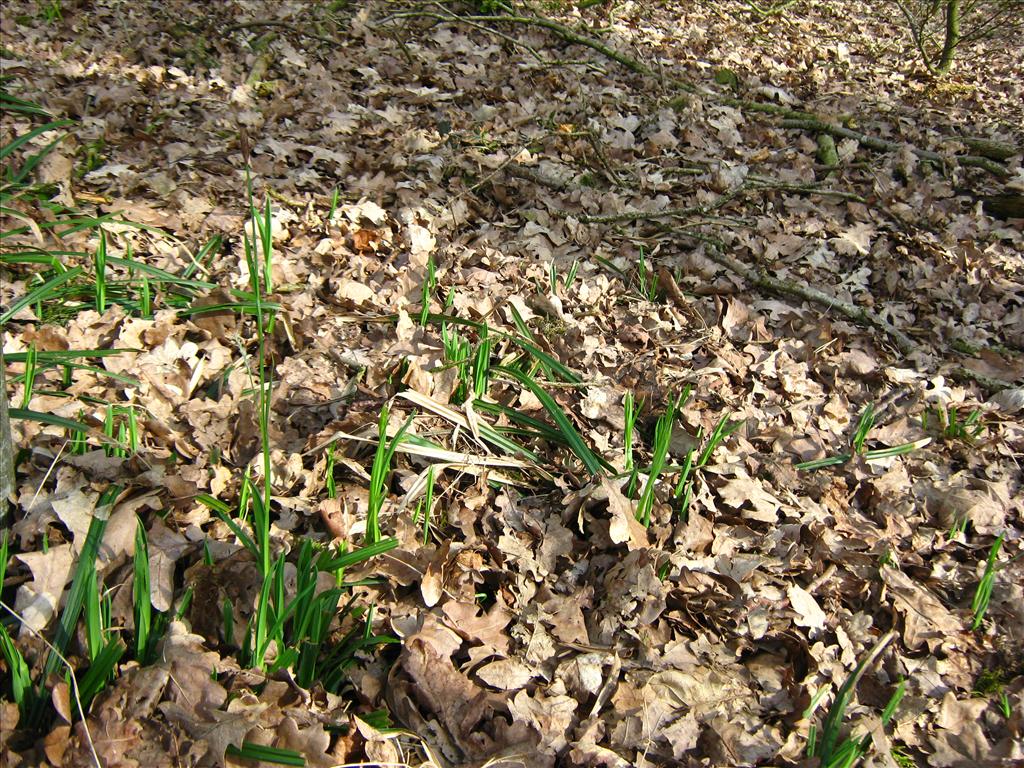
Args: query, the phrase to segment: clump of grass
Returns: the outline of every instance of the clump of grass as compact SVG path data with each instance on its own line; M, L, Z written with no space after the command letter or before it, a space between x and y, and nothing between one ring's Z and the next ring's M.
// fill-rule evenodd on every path
M564 275L560 274L554 260L549 263L549 290L552 295L559 295L561 286L561 291L568 291L576 280L580 263L576 259Z
M111 509L122 491L119 485L108 488L99 498L73 571L71 585L52 641L47 643L49 650L41 670L34 681L31 675L31 668L15 645L5 625L0 624L0 650L10 671L12 699L18 707L21 715L20 726L29 733L42 733L50 718L51 699L46 690L47 682L61 665L66 665L76 694L75 705L78 716L82 716L93 699L113 677L117 664L126 650L125 644L110 626L109 601L100 599L95 566ZM68 650L83 613L88 664L85 674L79 677L67 661ZM0 582L5 574L8 557L8 536L5 530L0 541ZM5 605L5 609L14 618L21 618Z

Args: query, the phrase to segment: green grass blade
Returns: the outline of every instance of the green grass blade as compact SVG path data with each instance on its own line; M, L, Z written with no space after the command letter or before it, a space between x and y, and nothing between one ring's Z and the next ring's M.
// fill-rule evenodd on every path
M141 519L137 519L135 542L133 590L136 647L135 648L136 659L141 663L147 663L152 617L152 608L150 592L150 564L148 548L148 542L144 525Z
M238 523L233 517L227 504L208 494L197 494L196 500L214 512L224 522L243 545L255 558L259 562L261 558L259 549L252 538Z
M71 120L62 119L50 122L39 126L17 137L2 147L0 147L0 161L4 160L22 146L31 141L38 136L44 133L64 127L70 126L74 124Z
M804 471L810 471L828 467L841 465L847 462L852 458L851 454L839 454L835 456L799 463L795 465L796 469Z
M996 573L998 569L997 559L1005 534L1000 534L991 547L987 559L984 573L979 583L972 601L973 620L971 627L972 631L978 630L981 626L990 603Z
M31 116L47 118L52 118L53 115L35 103L20 99L14 96L5 90L0 90L0 109L7 113L22 114L27 116Z
M16 301L0 317L0 326L5 324L24 307L43 301L56 291L60 287L83 274L83 267L76 267L52 278Z
M572 452L584 465L591 475L599 475L603 469L611 469L610 465L591 451L556 401L538 384L532 379L518 370L502 366L495 366L493 370L515 380L528 389L534 394L557 425Z
M11 687L12 700L18 705L20 711L24 714L28 708L32 697L32 684L30 671L28 665L4 626L0 623L0 650L8 668L8 675Z
M306 765L306 761L302 754L294 750L257 744L245 741L240 748L231 745L227 747L226 754L231 756L248 760L290 766L302 767Z
M79 683L79 695L83 707L87 710L92 700L106 685L109 680L113 678L116 666L127 649L124 643L119 637L115 637L108 641L97 657L91 662L88 670ZM87 713L83 712L79 714L84 718Z
M30 176L38 164L62 141L67 137L65 133L50 142L39 151L28 157L19 170L11 175L9 179L10 183L17 185L23 184L25 180Z
M340 554L326 561L319 566L322 571L333 572L351 567L390 550L398 546L397 539L389 537L373 543L365 545L353 551Z
M9 411L10 418L29 420L53 426L58 426L75 432L88 433L91 429L87 424L48 413L40 412L28 409L16 408L10 408Z

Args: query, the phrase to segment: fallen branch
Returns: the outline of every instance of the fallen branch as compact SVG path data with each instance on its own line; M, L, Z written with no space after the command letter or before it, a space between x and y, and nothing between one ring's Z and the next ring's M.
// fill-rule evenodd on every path
M464 23L478 28L482 25L503 24L538 27L549 31L568 43L587 47L637 74L664 81L654 70L638 60L617 51L605 44L555 21L539 16L501 15L459 15L447 9L443 4L434 2L432 6L438 10L415 10L398 12L386 17L385 21L401 18L423 18L455 23ZM882 152L896 151L901 148L901 144L864 134L826 120L815 114L770 103L749 101L715 93L674 78L664 83L668 86L722 105L734 107L746 112L759 112L783 118L783 127L796 128L857 140L862 146ZM977 155L943 155L933 151L912 147L912 151L920 158L943 165L951 161L963 166L980 168L1002 179L1010 174L1002 164L988 157Z
M616 214L594 215L582 215L578 217L579 222L591 224L614 223L624 223L641 220L649 220L690 216L706 216L719 209L748 190L771 190L836 198L861 203L867 202L862 196L847 191L820 188L815 185L802 185L783 182L760 176L749 176L744 182L709 205L680 208L667 208L653 211L633 210Z
M443 10L437 11L418 10L397 12L388 16L384 21L400 18L424 18L442 21L466 23L473 26L502 23L517 25L527 25L541 27L553 32L568 43L582 45L596 51L636 73L649 76L655 75L653 70L634 59L618 52L601 42L579 34L559 23L541 17L506 15L457 15L438 5Z
M893 325L867 309L831 296L818 289L763 274L745 265L736 259L726 254L723 249L713 247L706 250L707 257L742 277L750 283L765 290L778 294L798 297L833 310L849 320L876 328L890 336L903 355L910 355L918 346L908 336Z
M967 383L976 383L985 391L987 395L992 395L1003 390L1011 388L1014 384L997 378L986 375L962 366L957 366L950 373L950 377L955 381Z
M902 145L898 143L867 135L840 125L816 119L783 119L781 127L800 129L816 133L825 133L836 137L856 140L862 146L882 152L898 151ZM986 157L975 155L945 155L911 146L911 151L919 158L942 165L952 161L962 166L980 168L1001 178L1009 177L1009 171L998 162Z
M952 137L951 141L960 141L976 154L997 161L1005 162L1016 155L1022 154L1021 148L1007 142L979 137L964 137L957 139Z

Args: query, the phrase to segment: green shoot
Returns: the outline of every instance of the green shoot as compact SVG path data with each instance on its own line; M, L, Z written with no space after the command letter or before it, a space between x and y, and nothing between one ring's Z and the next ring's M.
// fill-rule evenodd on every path
M599 264L615 276L619 278L624 284L628 283L628 274L617 266L609 259L594 253L593 257Z
M27 663L9 635L5 626L0 623L0 650L7 666L12 699L23 716L30 708L33 692L30 671Z
M839 454L834 456L799 463L795 465L798 470L805 471L811 471L833 466L838 466L846 463L853 457L849 454Z
M106 641L106 624L103 620L103 611L100 598L100 587L97 582L97 576L94 568L87 575L84 604L86 644L90 661L94 660L101 653Z
M852 445L854 453L858 455L863 453L863 448L867 435L874 423L874 412L872 403L868 403L862 412L853 436Z
M300 752L289 749L263 745L244 741L240 748L232 745L227 746L225 754L233 757L252 761L257 763L262 762L281 765L302 767L306 765L306 760Z
M549 265L549 288L552 295L559 295L559 283L566 292L575 281L578 272L579 264L578 260L575 260L563 278L559 276L556 264L553 259Z
M487 334L487 326L485 325L481 333L480 340L474 352L472 368L473 394L478 399L483 397L487 393L489 379L491 344Z
M728 414L724 414L719 420L706 441L705 445L697 461L696 467L704 467L707 463L714 452L724 441L729 436L737 430L744 423L743 420L732 422L729 419ZM687 396L689 393L689 388L687 388Z
M325 481L328 497L332 499L336 498L337 494L336 482L334 474L335 470L335 443L332 442L328 447L326 456L325 477Z
M246 229L243 240L244 251L249 273L251 299L255 306L257 340L258 418L263 464L263 479L262 496L253 496L252 501L258 559L264 579L268 578L271 570L270 535L270 510L272 490L269 425L273 381L267 365L266 334L272 331L274 312L266 313L263 299L264 287L269 294L271 289L272 221L269 197L261 215L254 204L250 179L248 189L252 235ZM266 606L262 603L256 620L261 632L265 629L266 617L262 609ZM262 261L257 252L262 248ZM261 265L264 275L260 280Z
M48 24L52 24L63 19L61 3L61 0L42 0L38 3L39 13L39 17Z
M997 558L1004 538L1004 534L1000 534L990 548L984 573L976 589L972 602L973 619L971 627L972 631L976 631L981 627L990 603L995 577L998 570Z
M70 434L69 443L69 450L72 455L85 455L88 450L88 442L86 434L87 428L83 422L82 425L83 429L72 430ZM79 413L79 423L85 418L85 412L80 410Z
M666 411L658 419L656 424L652 460L647 479L637 506L636 517L645 527L650 527L651 514L655 497L655 486L666 461L673 427L680 398L671 401ZM688 389L684 396L690 395Z
M633 391L627 391L623 397L624 417L624 432L623 441L624 467L625 471L630 472L634 467L633 444L636 420L639 411L642 406L642 400L638 408L635 402Z
M868 462L886 459L908 454L918 449L927 445L931 442L931 438L924 438L919 440L890 447L869 450L864 452L864 460Z
M969 516L965 514L958 514L954 519L947 534L947 539L952 540L965 533L969 520Z
M39 727L43 713L41 705L47 700L43 695L42 685L56 671L66 653L67 647L74 635L90 587L95 590L95 565L111 510L121 491L120 485L109 487L101 496L95 509L85 540L80 551L72 582L50 651L45 662L34 697L36 704L28 718L30 727Z
M925 412L922 416L922 427L928 429L929 413L936 420L938 430L943 439L950 441L956 440L972 445L985 430L986 426L982 420L982 412L977 408L963 418L956 407L948 407L940 403Z
M7 666L11 691L12 699L24 717L28 709L33 695L31 676L29 666L9 635L4 625L0 623L0 650ZM5 528L0 534L0 585L4 582L8 560L9 538L9 531Z
M430 313L430 299L436 287L436 283L435 264L432 256L429 256L427 264L427 272L422 286L421 297L421 309L419 319L420 326L425 326L428 321Z
M20 114L28 116L35 116L49 119L53 116L47 111L36 104L31 102L25 101L14 96L5 90L0 89L0 107L5 112L12 114Z
M133 601L135 629L135 659L144 664L149 655L152 614L150 574L150 563L147 538L144 525L141 519L137 519L137 523L135 539Z
M842 742L839 741L843 721L857 685L869 666L879 657L884 649L895 636L894 631L889 631L878 640L866 658L861 661L839 689L831 707L823 723L820 743L818 742L816 732L812 729L808 746L808 757L820 757L820 765L830 768L849 768L855 764L866 751L870 743L870 736L855 740L849 737ZM883 724L887 724L903 695L905 683L901 682L883 712ZM805 716L809 716L813 709L809 709Z
M917 763L906 751L902 746L893 746L890 751L890 754L898 768L916 768Z
M24 391L21 407L27 409L32 398L35 379L38 371L37 364L37 351L34 343L29 346L25 358Z
M1007 692L1003 690L998 693L998 706L1001 714L1008 720L1012 717L1012 709Z
M326 222L328 226L333 222L338 208L339 196L339 191L336 186L332 189L330 207L327 217Z
M695 450L691 449L687 453L683 463L675 490L673 494L674 498L682 498L679 509L680 519L685 521L687 518L689 505L692 499L693 489L692 474Z
M418 505L416 513L414 517L414 523L418 524L421 518L423 527L423 545L427 544L429 540L430 525L435 485L435 473L436 465L431 464L428 470L425 494Z
M96 310L101 315L105 312L107 304L107 242L105 229L100 228L100 241L94 257L95 302Z
M371 545L379 543L382 539L379 524L379 515L386 498L386 482L390 474L392 460L396 450L412 421L412 417L409 417L394 437L388 440L387 429L390 413L390 409L386 406L382 409L378 425L378 442L372 467L369 491L369 500L365 539L366 544Z
M207 265L221 249L223 243L223 239L221 235L216 235L209 241L203 245L177 279L185 284L189 284L193 275L199 272L208 273Z
M441 332L445 359L450 365L454 365L458 371L459 383L452 394L451 401L459 405L467 398L471 389L471 375L469 370L470 348L470 343L456 331L448 328L447 324L442 324Z
M925 438L896 446L865 450L864 446L869 432L874 425L875 417L872 403L867 404L860 416L851 441L852 452L838 454L831 456L799 463L794 466L800 471L810 471L845 464L856 456L862 456L865 462L879 461L907 454L929 444L931 438Z
M509 303L508 307L511 313L513 323L520 334L526 339L532 342L535 341L531 330L514 304Z
M116 666L127 649L124 643L119 637L112 637L104 646L100 652L91 663L80 683L80 696L83 707L87 710L89 704L98 692L99 693L114 676ZM84 718L85 713L78 713Z

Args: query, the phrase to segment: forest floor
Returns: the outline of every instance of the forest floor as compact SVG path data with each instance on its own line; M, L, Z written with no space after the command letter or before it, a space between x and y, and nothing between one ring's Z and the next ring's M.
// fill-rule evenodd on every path
M9 1L2 16L4 91L69 121L6 153L0 296L17 472L4 555L0 760L5 765L193 765L682 766L829 765L1006 767L1024 762L1024 389L1024 237L1020 219L991 217L991 201L1024 194L1021 153L1002 159L999 174L957 164L971 136L1024 147L1022 49L967 48L947 81L925 78L893 4L810 0L762 22L741 2L522 5L644 65L639 72L535 24L496 21L448 3ZM898 146L876 152L855 136L835 137L836 164L821 165L816 135L739 101L803 110ZM0 147L51 119L8 108ZM24 180L13 172L62 133Z

